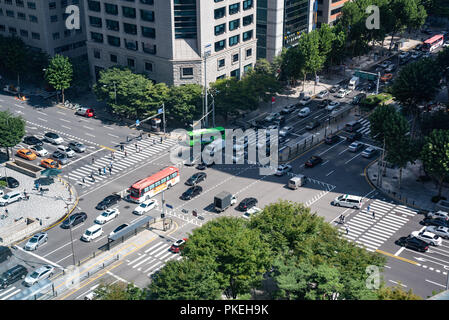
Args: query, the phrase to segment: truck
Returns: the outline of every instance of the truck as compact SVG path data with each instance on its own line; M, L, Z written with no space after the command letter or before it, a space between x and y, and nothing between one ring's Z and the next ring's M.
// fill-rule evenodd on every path
M288 181L288 185L287 183L288 188L295 190L306 183L307 177L304 175L299 174L294 177L293 177Z
M214 197L214 206L216 211L218 212L222 212L226 210L228 208L236 203L237 201L236 197L230 193L226 191L223 191Z
M360 79L359 77L355 76L353 76L350 80L348 85L348 89L353 90L354 90L359 83Z

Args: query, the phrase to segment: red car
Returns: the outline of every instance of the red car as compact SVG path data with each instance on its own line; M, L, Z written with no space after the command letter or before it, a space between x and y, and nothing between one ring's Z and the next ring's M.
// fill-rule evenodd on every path
M180 240L178 240L174 243L172 245L168 250L174 253L179 253L183 248L187 240L188 239L184 238Z

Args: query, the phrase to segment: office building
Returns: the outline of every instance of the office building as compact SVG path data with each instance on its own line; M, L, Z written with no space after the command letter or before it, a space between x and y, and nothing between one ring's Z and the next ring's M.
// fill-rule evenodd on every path
M323 22L332 26L341 14L341 10L346 2L351 0L314 0L317 1L316 24L318 29Z

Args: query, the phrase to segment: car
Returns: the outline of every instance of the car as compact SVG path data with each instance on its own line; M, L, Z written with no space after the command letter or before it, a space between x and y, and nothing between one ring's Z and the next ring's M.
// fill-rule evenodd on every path
M56 150L51 156L51 158L57 161L62 165L64 165L68 163L68 158L67 154L60 152L62 151Z
M442 243L442 238L439 236L433 233L426 231L421 231L423 232L417 231L413 231L410 235L425 242L433 246L440 246Z
M390 81L393 77L393 74L391 73L387 73L385 74L382 76L381 76L380 80L384 82Z
M172 244L173 245L169 248L169 252L170 251L174 253L178 253L183 249L186 242L187 242L187 238L183 238L183 239L178 240Z
M405 58L409 56L409 52L406 52L404 51L399 54L399 58L401 59Z
M425 230L425 231L430 232L439 236L445 239L449 239L449 229L448 227L438 226L427 226Z
M330 145L336 142L340 141L340 137L339 136L334 134L332 134L328 135L325 139L325 143Z
M91 108L85 107L81 107L77 109L75 113L77 115L79 115L87 117L94 117L94 110Z
M0 287L4 289L6 289L8 286L17 281L25 278L28 272L26 268L22 265L17 265L12 268L6 271L1 275L0 280Z
M130 225L126 223L125 223L123 224L122 224L116 228L111 232L110 231L109 237L113 237L112 236L128 226Z
M284 115L280 115L274 119L273 122L273 123L279 125L277 126L282 125L284 124L286 120Z
M60 163L56 160L49 158L45 158L47 159L42 159L40 165L46 168L61 169L61 167Z
M190 200L195 197L199 195L200 195L203 190L204 189L200 186L193 186L189 188L181 195L181 199L184 200Z
M304 106L309 103L311 102L312 98L309 96L304 96L299 102L300 105Z
M364 99L367 97L365 93L361 93L357 94L357 95L353 97L352 104L358 104Z
M44 140L53 144L58 145L62 144L64 142L63 138L62 138L57 134L52 132L48 132L44 134Z
M290 126L286 126L282 128L281 128L279 132L279 135L285 137L292 133L294 128Z
M61 145L56 148L62 153L66 155L67 155L68 158L74 157L75 155L75 151L69 147Z
M32 152L33 152L38 156L43 157L48 155L49 154L48 150L47 150L41 146L36 145L30 148Z
M87 229L81 237L81 240L88 242L89 242L101 236L103 233L104 232L101 226L97 224L94 225Z
M449 47L449 41L445 41L443 44L443 47Z
M5 176L0 178L0 181L6 182L7 187L11 189L13 189L19 187L20 184L15 178L11 177L5 177Z
M16 153L17 156L23 158L27 160L35 160L37 157L37 155L29 149L18 149Z
M342 111L342 108L340 107L336 107L331 111L330 115L334 117Z
M268 130L276 130L280 127L277 125L270 125L266 128L267 130L267 135L270 135L270 131Z
M203 181L207 178L207 174L204 172L198 172L194 174L185 182L186 185L191 186L195 185Z
M112 209L108 209L103 212L94 220L95 223L100 224L104 224L115 218L119 217L120 211L116 208Z
M257 205L258 201L257 199L252 197L247 197L249 198L244 198L239 204L237 208L241 211L246 211L251 208Z
M356 142L351 143L351 145L349 145L348 150L351 152L356 152L362 149L363 149L364 145L364 144L358 141L354 141Z
M296 107L296 105L288 105L290 106L285 106L285 107L281 109L280 113L283 114L288 114L292 112L293 112Z
M298 114L299 117L306 117L311 113L310 108L306 107L305 107L301 109Z
M333 110L340 105L340 102L336 101L332 101L326 106L326 110L331 111Z
M317 94L317 97L321 99L322 99L327 96L329 95L329 91L327 90L323 90Z
M353 133L349 135L346 139L346 141L350 142L354 142L362 137L362 134L359 132L353 132Z
M23 142L29 145L38 146L43 146L43 142L41 140L34 136L28 136L23 139Z
M210 163L206 163L202 161L202 162L197 165L196 168L198 170L204 170L209 167L213 166L215 162L213 161Z
M336 85L332 87L329 91L331 93L335 93L340 89L340 85Z
M54 271L54 267L50 265L43 265L27 276L26 276L24 280L24 284L27 286L31 286L35 284L44 279L48 278L52 276Z
M384 61L381 63L379 63L379 66L382 68L387 68L391 63L391 61Z
M273 120L281 114L277 113L269 113L264 119L264 121L269 122L273 121Z
M37 250L38 246L48 241L48 234L45 232L41 232L36 234L28 240L24 247L25 250L30 251Z
M344 98L346 96L347 92L347 90L342 88L342 89L339 90L335 96L339 98Z
M321 124L319 120L314 120L310 122L306 125L305 129L306 128L308 130L312 130L320 126Z
M438 226L449 227L449 223L446 219L436 218L426 218L421 221L421 224L428 226L430 225L434 226Z
M426 252L427 251L429 247L427 243L421 240L414 237L409 236L407 237L402 237L394 242L397 244L397 245L411 249L422 252Z
M76 226L77 225L83 222L87 219L87 214L84 212L77 212L68 217L62 222L61 227L65 229Z
M438 210L440 211L433 212L431 211L426 214L426 217L429 218L440 218L445 220L449 220L449 213L448 213L444 211Z
M86 146L83 144L79 142L75 141L71 141L68 145L71 149L78 153L82 153L86 151Z
M100 202L97 204L96 209L99 210L104 210L112 206L113 205L118 203L121 199L120 195L116 194L113 194L106 197Z
M323 159L321 157L317 156L312 156L312 157L308 159L305 163L305 167L307 167L311 168L318 164L322 163Z
M280 176L284 175L286 173L291 171L292 170L292 166L288 164L282 164L280 165L279 165L275 174L275 175Z
M144 201L135 208L132 213L138 215L142 215L147 212L153 209L158 206L158 203L156 199L149 199Z
M366 148L362 153L361 156L365 158L371 158L373 156L377 153L377 149L376 149L372 147L370 147Z
M318 105L319 107L324 108L329 105L330 102L331 104L332 100L328 99L323 99Z
M3 195L0 199L0 206L5 206L18 201L22 200L22 194L21 192L13 191Z
M251 216L254 216L263 210L257 207L253 207L249 209L241 216L246 219L250 219Z

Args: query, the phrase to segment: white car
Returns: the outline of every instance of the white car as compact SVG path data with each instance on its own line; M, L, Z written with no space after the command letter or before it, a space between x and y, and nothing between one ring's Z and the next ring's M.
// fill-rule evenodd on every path
M241 216L246 219L250 219L251 216L253 216L262 211L263 210L257 207L253 207L249 209Z
M108 209L106 210L94 220L94 222L100 224L104 224L117 217L118 217L119 213L120 213L118 209Z
M340 102L336 101L334 101L330 102L326 107L326 110L331 111L333 110L340 105Z
M449 41L445 41L447 42L444 42L443 47L449 47Z
M49 154L48 150L47 150L41 146L38 146L36 145L30 148L36 155L37 155L41 157L47 156Z
M304 106L304 105L308 104L311 100L311 97L310 96L306 96L302 99L301 99L299 103Z
M426 227L425 231L433 233L445 239L449 239L449 229L448 227L438 226L429 226L427 227Z
M56 148L59 150L63 152L70 158L75 156L75 151L71 149L71 148L67 146L60 145Z
M81 239L87 242L91 242L90 241L99 237L103 234L103 230L102 227L97 224L96 224L87 229L82 236Z
M58 145L62 144L64 142L63 138L58 135L58 134L52 132L48 132L44 134L44 140L45 140L53 144Z
M148 199L135 208L132 213L138 215L142 215L147 212L153 209L158 206L158 203L156 199Z
M281 128L279 132L279 135L284 137L291 133L293 131L293 127L289 126L284 126L286 127Z
M279 113L269 113L265 118L264 120L267 122L271 122L272 121L280 115Z
M307 117L311 112L310 108L306 107L302 108L298 113L298 116L301 117Z
M26 286L31 286L35 284L41 280L44 279L48 278L52 276L54 271L54 267L50 265L45 265L37 269L26 277L24 280Z
M275 174L275 175L280 176L281 176L288 172L292 170L292 166L287 164L283 164L279 165Z
M431 218L441 218L447 220L449 219L449 213L440 210L436 212L429 212L426 217Z
M317 94L318 99L319 98L322 99L327 96L328 96L329 92L328 90L324 90L320 92Z
M414 237L421 240L434 246L440 246L442 243L442 238L439 236L433 233L426 231L418 232L420 231L415 231L410 234Z

